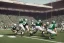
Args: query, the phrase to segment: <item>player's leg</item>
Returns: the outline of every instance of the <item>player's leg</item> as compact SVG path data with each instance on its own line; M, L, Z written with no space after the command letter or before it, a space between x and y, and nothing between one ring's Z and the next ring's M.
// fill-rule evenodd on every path
M30 36L31 36L37 32L39 30L36 29L32 31L30 31Z
M56 27L53 31L57 34L56 35L58 34L57 29Z
M25 26L27 30L28 33L29 31L29 26L28 25Z
M13 31L11 32L17 33L16 28L17 27L13 27L11 30Z
M44 36L45 29L40 26L36 27L38 28L38 30L42 31L42 36Z
M38 30L36 25L32 30L31 32L30 30L30 36L31 36L37 32Z
M49 38L50 39L57 34L56 32L50 29L47 30L50 35Z
M19 32L23 35L25 31L25 29L23 25L21 23L19 26Z
M48 29L47 28L47 33L49 33L49 39L53 38L52 37L52 32L51 34L52 30Z

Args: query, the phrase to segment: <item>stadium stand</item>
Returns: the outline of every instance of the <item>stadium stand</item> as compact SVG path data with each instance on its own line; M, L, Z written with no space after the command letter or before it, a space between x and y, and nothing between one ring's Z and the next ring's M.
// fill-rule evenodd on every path
M58 9L56 9L57 7L56 6L58 2L55 2L53 3L54 5L53 5L53 9L52 10L50 8L35 7L36 6L20 5L20 4L15 4L15 3L2 2L0 1L0 22L3 25L5 24L5 25L11 25L12 23L18 23L19 18L27 18L29 20L28 23L30 24L31 22L32 18L33 20L41 19L43 22L50 21L51 22L52 20L55 20L57 23L61 23L62 21L64 21L63 17L64 18L64 10L62 8L64 8L64 6L62 5L62 7L58 7ZM63 4L64 1L59 1L59 3L62 3ZM46 4L46 5L49 5L49 4ZM19 7L17 7L18 5ZM61 6L61 4L60 5ZM55 3L56 3L56 4ZM59 5L58 5L59 6ZM55 9L56 9L56 10Z

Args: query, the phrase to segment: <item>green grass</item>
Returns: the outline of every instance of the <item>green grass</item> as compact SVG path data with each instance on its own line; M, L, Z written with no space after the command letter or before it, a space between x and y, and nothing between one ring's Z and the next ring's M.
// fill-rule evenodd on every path
M16 38L10 38L6 37L13 34L14 33L10 30L0 30L0 34L3 34L4 36L5 37L0 37L0 43L53 43L51 42L40 40L32 39L30 38L20 37L20 35L17 35ZM64 42L64 32L59 32L57 36L55 37L53 38L55 39L51 39L52 41L63 42ZM45 39L45 38L40 36L41 35L40 32L39 32L34 35L39 37L36 38L48 40L50 39ZM24 35L29 37L29 34L26 34Z

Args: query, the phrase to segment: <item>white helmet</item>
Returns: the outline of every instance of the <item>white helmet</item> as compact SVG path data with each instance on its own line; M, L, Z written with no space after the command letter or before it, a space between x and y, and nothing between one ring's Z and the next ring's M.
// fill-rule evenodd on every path
M25 21L28 21L26 18Z
M46 24L49 24L49 22L46 22Z
M12 24L15 26L16 26L16 24Z
M41 22L41 20L37 20L40 22Z

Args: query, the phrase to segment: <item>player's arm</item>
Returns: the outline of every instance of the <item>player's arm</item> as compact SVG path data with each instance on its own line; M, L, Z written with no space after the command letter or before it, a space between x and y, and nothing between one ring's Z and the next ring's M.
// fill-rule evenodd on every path
M55 27L54 30L57 34L57 25L55 23Z

